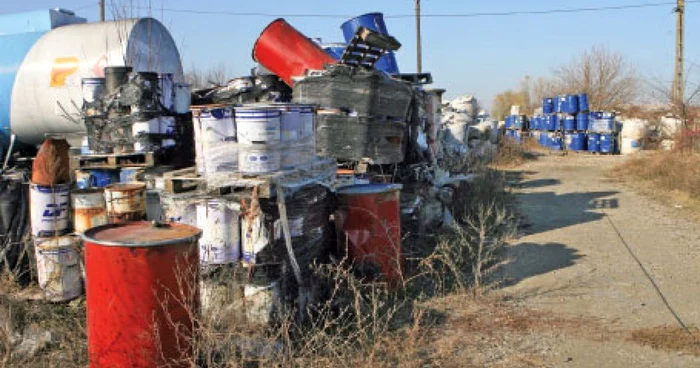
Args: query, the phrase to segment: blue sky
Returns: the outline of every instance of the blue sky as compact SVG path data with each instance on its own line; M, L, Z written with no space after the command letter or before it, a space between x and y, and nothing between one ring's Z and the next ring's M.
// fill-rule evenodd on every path
M446 88L448 98L464 94L474 94L487 107L496 93L517 86L518 81L525 75L536 77L549 75L552 68L572 60L583 49L598 45L620 52L647 78L670 80L673 67L675 20L671 5L645 8L558 14L468 17L464 18L427 18L422 19L423 70L432 72L436 87ZM170 30L180 49L185 70L193 66L204 69L221 64L226 66L231 76L247 74L254 65L250 57L253 44L260 32L276 16L236 16L228 14L200 14L170 11L166 9L187 9L280 15L303 14L333 14L339 17L285 17L287 21L309 37L320 37L326 42L342 42L341 23L348 17L374 11L384 12L386 16L413 14L414 0L362 0L344 1L300 0L290 1L150 0L152 15L162 21ZM422 14L458 14L599 7L668 2L663 0L588 0L584 2L569 0L493 0L422 0ZM92 21L98 18L97 0L73 0L51 1L26 0L0 2L0 13L58 7L77 10L78 14ZM402 72L415 72L415 41L414 18L386 18L389 32L404 45L396 55ZM686 5L686 63L700 63L700 48L695 37L700 27L700 2ZM142 7L131 11L133 15L148 15L148 0L121 0L112 2ZM112 1L108 0L108 18L112 18L110 10Z

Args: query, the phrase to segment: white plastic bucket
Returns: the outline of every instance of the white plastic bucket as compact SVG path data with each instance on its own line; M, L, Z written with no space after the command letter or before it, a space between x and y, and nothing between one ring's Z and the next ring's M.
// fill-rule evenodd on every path
M279 281L275 281L266 286L250 285L245 285L243 294L246 314L246 318L249 323L262 324L269 324L272 320L276 312L279 311L281 300L281 291Z
M83 291L82 274L80 264L80 259L79 242L78 238L70 236L63 236L54 238L39 238L35 239L35 255L36 259L38 280L47 300L58 302L73 299L81 295Z
M197 226L202 229L202 236L199 241L200 251L200 260L203 265L222 264L227 264L237 262L240 258L240 251L241 247L240 236L239 213L229 205L227 201L213 199L202 203L197 204Z
M237 150L235 141L236 131L232 114L232 109L224 106L200 106L193 109L193 119L195 142L196 163L198 173L203 174L235 171L238 165Z
M92 103L100 99L104 95L105 91L105 78L82 78L81 83L81 90L84 101L88 103Z
M136 141L134 144L134 151L139 152L145 152L152 151L153 147L149 139L151 135L160 134L160 119L157 117L146 121L137 121L132 124L132 134Z
M235 117L237 130L236 134L238 142L242 144L267 143L279 142L281 139L281 130L280 126L281 115L281 111L272 107L245 107L245 108L235 108Z
M189 112L191 103L191 98L190 85L181 83L174 83L173 88L174 88L174 92L173 111L178 114L185 114Z
M300 106L293 104L278 104L280 105L273 105L281 111L280 122L280 133L281 141L286 142L292 142L297 140L303 136L301 115L300 110L301 112Z
M41 186L34 184L30 184L30 215L31 219L32 235L36 237L46 237L63 235L68 232L70 196L70 185Z
M73 216L74 232L81 233L93 227L103 225L107 223L106 209L103 189L94 188L96 189L74 190L71 194Z
M141 220L145 215L145 191L146 185L142 183L120 183L116 184L111 184L105 187L105 199L108 218L110 222L125 220Z
M246 144L244 145L239 145L238 158L238 168L241 173L246 174L262 174L274 172L280 170L281 166L281 152L275 147L264 144Z
M300 105L300 121L302 136L307 137L315 135L315 112L313 106L307 105Z
M159 97L160 103L163 107L169 111L173 111L174 97L174 90L173 73L163 73L159 75Z

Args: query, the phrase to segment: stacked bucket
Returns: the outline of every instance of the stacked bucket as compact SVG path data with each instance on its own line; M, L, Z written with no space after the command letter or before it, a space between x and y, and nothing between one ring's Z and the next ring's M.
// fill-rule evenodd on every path
M540 146L553 150L562 150L562 143L561 136L559 133L561 129L559 115L557 115L555 106L558 99L554 98L544 98L543 101L542 115L536 115L531 118L531 128L534 132L534 135Z
M527 126L527 117L524 115L510 115L505 117L505 137L517 143L522 143L523 132Z
M588 151L593 153L612 154L617 151L615 114L614 112L596 111L589 114L589 126L587 138Z
M589 109L587 96L585 93L576 95L564 95L557 97L556 107L564 134L564 147L570 151L581 152L586 150L586 132L588 128L588 111Z

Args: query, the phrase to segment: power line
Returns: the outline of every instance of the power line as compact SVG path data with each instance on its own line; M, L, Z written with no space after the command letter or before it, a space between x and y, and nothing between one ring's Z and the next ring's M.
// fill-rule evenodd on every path
M571 8L540 10L511 11L505 12L487 12L455 14L421 14L421 18L461 18L484 17L512 16L521 15L543 15L569 13L600 12L605 11L625 10L646 8L668 6L675 6L677 2L658 2L654 3L646 3L614 6ZM350 18L357 15L343 14L328 14L320 13L298 14L278 14L258 12L235 12L219 10L184 9L151 7L133 6L132 9L147 10L156 10L168 12L209 15L214 14L236 16L284 17L289 18ZM416 14L385 14L384 18L412 18ZM687 0L685 4L692 3L700 3L700 0Z

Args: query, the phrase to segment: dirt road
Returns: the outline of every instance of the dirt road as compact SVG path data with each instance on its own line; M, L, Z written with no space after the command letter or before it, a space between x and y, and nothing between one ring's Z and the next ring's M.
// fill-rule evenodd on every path
M565 157L553 155L544 156L511 172L516 183L518 204L524 217L523 236L508 250L509 260L499 273L506 279L502 294L530 308L580 320L578 324L564 323L558 330L555 325L550 352L542 355L549 366L588 367L700 367L700 358L676 347L678 334L685 334L678 326L700 326L700 226L686 219L680 210L635 193L620 183L606 179L605 172L625 158L618 156L570 155ZM642 339L652 344L669 345L671 349L655 349L638 341ZM670 335L654 327L669 326Z

